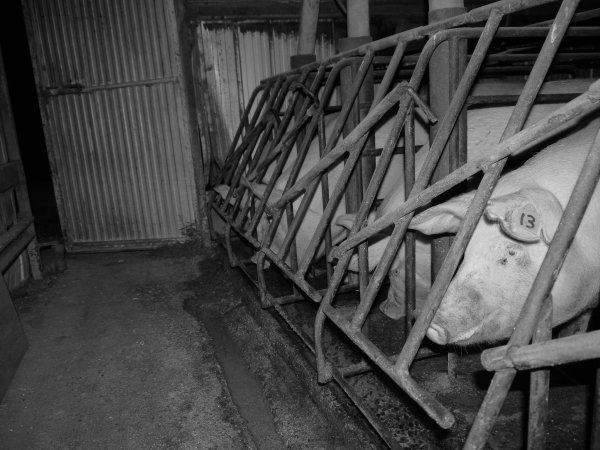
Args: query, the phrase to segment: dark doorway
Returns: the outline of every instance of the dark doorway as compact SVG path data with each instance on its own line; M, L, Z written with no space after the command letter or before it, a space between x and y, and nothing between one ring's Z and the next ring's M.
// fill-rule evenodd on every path
M0 43L5 63L6 73L22 160L27 181L28 190L38 239L41 243L62 239L62 235L59 217L43 130L26 31L20 0L4 0L0 16Z

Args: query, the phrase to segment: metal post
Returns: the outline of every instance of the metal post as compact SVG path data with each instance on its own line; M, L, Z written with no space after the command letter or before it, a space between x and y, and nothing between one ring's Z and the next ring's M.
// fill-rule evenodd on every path
M529 413L527 443L527 450L542 450L546 448L546 429L548 414L548 401L550 382L550 370L546 368L530 372ZM552 298L548 298L545 302L533 339L533 343L548 341L552 338Z
M448 42L442 43L433 54L429 68L429 105L436 116L441 118L445 114L464 70L464 63L466 59L466 41L453 38ZM466 149L459 149L459 134L466 135L466 127L464 111L449 139L448 143L441 156L432 177L432 183L444 177L466 161ZM429 24L434 23L466 12L463 0L429 0ZM452 241L452 237L440 237L432 240L431 255L431 281L435 280L438 272L450 247ZM448 356L448 374L451 379L456 379L456 371L457 357L456 353L450 352ZM435 138L439 125L431 125L430 130L430 143ZM466 144L464 137L461 141Z

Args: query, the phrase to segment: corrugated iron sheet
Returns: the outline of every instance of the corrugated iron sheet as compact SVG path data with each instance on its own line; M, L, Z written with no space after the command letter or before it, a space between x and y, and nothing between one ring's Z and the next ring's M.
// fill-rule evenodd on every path
M127 1L48 0L44 1L23 0L28 21L35 72L45 114L44 121L61 219L69 249L79 246L134 246L181 237L181 229L197 220L196 196L189 135L188 114L185 108L173 1L159 0Z
M239 124L241 115L252 92L262 79L290 69L290 57L296 54L298 21L292 20L258 20L232 21L213 20L201 22L197 30L198 48L203 60L200 76L205 78L210 90L207 101L205 119L215 122L208 128L221 135L210 140L218 147L217 152L223 157ZM332 19L319 22L317 43L315 51L318 60L325 59L335 54L336 24Z

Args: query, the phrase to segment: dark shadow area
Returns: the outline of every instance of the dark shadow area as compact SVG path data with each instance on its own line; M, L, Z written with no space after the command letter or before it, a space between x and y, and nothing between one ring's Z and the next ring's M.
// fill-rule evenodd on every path
M21 4L19 0L8 0L3 3L0 18L0 43L5 63L6 73L22 160L27 181L28 190L38 238L39 242L48 242L54 240L62 240L62 235L53 184L37 97L34 76Z

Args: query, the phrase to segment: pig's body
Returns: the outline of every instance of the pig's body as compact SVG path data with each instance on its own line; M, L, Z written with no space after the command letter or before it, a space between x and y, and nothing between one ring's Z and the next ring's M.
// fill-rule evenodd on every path
M440 344L454 343L463 344L494 341L509 337L541 264L599 126L600 119L596 119L578 131L554 142L519 168L504 175L500 180L465 252L463 261L449 287L427 333L430 339ZM600 193L597 187L552 291L553 301L553 325L561 324L595 305L600 289L600 239L598 235L600 220ZM471 192L429 209L414 218L411 227L427 234L455 232L473 196Z
M323 207L321 187L319 184L297 234L296 241L298 257L300 261L312 238L323 213ZM397 185L398 177L403 178L404 169L402 155L394 155L389 169L378 194L378 198L383 198ZM290 175L295 158L291 155L285 165L282 173L277 179L272 193L269 198L269 204L276 202L282 195ZM299 179L319 161L319 147L317 139L313 139L299 174ZM393 126L393 115L376 128L375 137L375 147L382 149ZM335 212L331 230L334 243L339 242L346 234L346 229L336 223L335 218L345 214L345 207L343 199ZM281 248L288 230L287 221L285 213L270 247L277 253ZM343 168L343 161L328 170L329 189L331 193L340 176ZM424 127L416 120L416 132L415 141L417 145L426 145L428 137ZM261 241L269 228L269 221L263 216L257 228L258 237ZM266 184L258 183L252 183L252 190L260 196L266 190ZM333 129L337 114L329 118L326 124L326 136L329 136ZM223 197L228 193L228 186L222 185L214 189ZM264 179L269 181L276 163L272 163L268 168ZM302 199L302 196L293 202L294 212L298 209ZM316 255L323 256L323 244ZM402 139L398 145L402 145Z
M498 143L512 111L512 105L502 107L488 107L469 109L468 114L468 139L467 144L469 160L482 158L492 146ZM390 285L387 299L381 304L381 310L391 318L397 319L405 315L405 247L403 243L393 263L389 273ZM416 295L417 305L421 304L426 298L431 286L431 239L427 236L417 234L416 239ZM405 200L404 183L398 183L395 188L384 200L373 217L378 218L400 206ZM389 239L386 237L369 245L369 262L370 270L374 269L379 262ZM534 106L528 119L527 124L533 123L558 108L560 104L545 104ZM427 152L421 152L417 155L415 163L417 175L424 162ZM350 264L350 270L357 270L356 257Z

